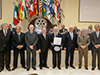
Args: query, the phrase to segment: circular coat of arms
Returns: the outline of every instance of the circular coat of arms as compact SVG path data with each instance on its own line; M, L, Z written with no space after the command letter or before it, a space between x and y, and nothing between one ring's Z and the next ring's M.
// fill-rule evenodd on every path
M47 21L46 20L42 18L39 18L35 20L35 31L38 32L39 35L42 31L42 28L46 28L47 26Z
M53 26L51 22L47 19L46 18L36 17L38 18L34 18L29 24L29 25L32 24L34 25L35 29L34 29L39 35L42 31L42 28L46 28L47 30L47 34L49 32L50 28L54 27Z

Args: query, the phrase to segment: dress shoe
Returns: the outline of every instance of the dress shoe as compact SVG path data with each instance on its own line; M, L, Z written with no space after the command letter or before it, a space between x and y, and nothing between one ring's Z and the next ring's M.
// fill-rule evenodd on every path
M74 69L76 68L72 65L73 66L69 66L72 67Z
M97 69L100 70L100 68Z
M11 71L11 69L9 68L6 69L9 71Z
M50 68L48 66L44 66L46 68Z
M4 71L2 70L4 69L0 69L0 72Z
M85 67L86 70L89 70L87 69L89 68Z
M57 66L53 66L53 70L55 67Z
M25 65L24 67L21 67L25 69L26 69Z
M12 68L12 70L15 70L17 68Z
M37 70L35 69L37 68L33 67L32 66L33 70Z
M68 66L64 67L67 69L68 69Z
M31 69L27 68L27 72L28 71Z
M96 69L94 68L93 66L92 70Z
M77 67L80 69L81 69L81 67Z
M42 67L39 68L42 69Z
M60 69L62 68L58 67L59 70L62 70Z

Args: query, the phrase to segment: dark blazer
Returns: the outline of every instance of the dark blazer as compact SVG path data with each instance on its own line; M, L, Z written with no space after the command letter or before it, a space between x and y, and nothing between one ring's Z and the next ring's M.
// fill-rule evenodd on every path
M0 30L0 51L3 51L5 46L6 46L7 50L9 50L10 52L11 48L11 35L12 35L11 31L7 30L7 34L8 35L4 36L3 30Z
M75 33L80 32L80 30L78 28L75 32L75 30L72 31Z
M51 43L53 43L54 39L54 33L52 33L51 36ZM57 37L61 37L62 39L62 36L59 32ZM58 46L61 47L63 43L63 38L62 41L61 45ZM52 48L52 50L53 50L53 49ZM61 51L61 50L60 49L60 51Z
M41 52L44 52L50 48L50 44L49 37L46 33L46 40L44 37L42 33L37 37L39 37L38 40L39 38L38 45L38 49L41 49Z
M99 38L97 38L96 32L92 32L94 33L91 33L91 40L92 46L92 50L97 48L94 47L96 46L94 45L100 44L100 31L99 34Z
M77 42L76 35L77 34L73 33L73 40L71 42L71 38L69 33L68 31L65 35L63 43L63 46L67 48L67 50L71 50L71 48L72 46L74 50L76 46L77 48Z
M63 29L60 29L59 31L60 33L67 32L69 31L66 29L65 28L63 32Z
M23 33L20 34L20 41L19 43L18 35L19 34L15 33L13 34L12 35L12 42L11 40L13 47L14 45L14 47L16 50L18 45L23 45L23 49L25 45L25 34Z

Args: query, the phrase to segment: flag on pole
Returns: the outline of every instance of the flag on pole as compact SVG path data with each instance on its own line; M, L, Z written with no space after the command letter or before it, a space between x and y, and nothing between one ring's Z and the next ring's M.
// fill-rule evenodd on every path
M44 6L45 0L43 0L42 5L42 17L46 16L45 15L45 7Z
M40 0L39 3L39 14L42 13L42 0Z
M16 5L14 7L13 19L13 23L15 27L17 25L17 21L18 17L17 18L18 14L17 16L18 10L18 9Z
M57 0L55 0L55 20L56 18L59 22L59 16L57 4Z
M52 16L53 16L52 4L52 0L50 0L49 9Z
M30 11L29 12L31 18L33 15L33 1L31 0L30 3Z
M21 13L22 9L22 1L20 1L20 5L19 12L19 18L22 22L22 11Z
M38 0L36 0L35 4L36 3L35 7L36 9L36 14L38 17Z

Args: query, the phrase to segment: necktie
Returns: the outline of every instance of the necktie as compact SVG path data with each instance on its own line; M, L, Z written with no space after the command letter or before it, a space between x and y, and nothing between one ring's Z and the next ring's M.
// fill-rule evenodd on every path
M84 34L83 36L83 40L85 38Z
M46 35L44 35L45 40L46 39Z
M20 41L20 35L18 35L19 43Z
M6 30L4 35L6 36Z

